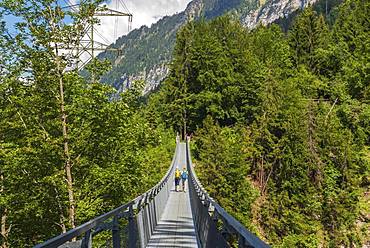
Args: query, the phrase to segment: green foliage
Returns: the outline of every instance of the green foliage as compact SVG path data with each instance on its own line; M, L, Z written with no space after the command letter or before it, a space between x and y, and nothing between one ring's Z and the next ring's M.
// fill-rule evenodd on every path
M206 19L212 19L227 13L235 15L235 19L239 19L239 16L257 8L258 0L249 1L233 0L226 1L222 0L205 0L200 9L196 5L189 9L171 16L165 16L156 23L149 27L143 26L133 31L126 35L121 37L111 46L117 48L122 48L122 53L110 52L109 51L101 53L98 57L101 59L107 59L112 62L113 68L103 76L101 82L113 85L117 88L122 86L123 79L133 76L146 75L153 69L166 65L171 61L175 44L177 31L186 24L190 16L195 14L194 18L198 19L202 17Z
M323 70L327 67L320 68L320 52L325 49L329 42L329 35L328 28L326 24L323 16L319 16L310 8L306 8L296 19L293 25L289 31L289 36L290 44L294 51L294 61L296 65L300 65L304 64L313 71L318 71Z
M196 169L203 184L221 205L257 234L278 247L346 247L359 246L366 241L368 223L360 221L364 218L365 191L369 184L369 161L364 150L369 144L369 130L368 67L369 6L367 2L360 1L346 1L336 10L336 21L328 25L324 17L308 7L296 17L291 28L286 36L277 26L259 27L249 33L230 17L223 17L207 22L203 20L189 23L178 32L170 74L158 92L149 98L150 108L170 127L180 130L186 125L187 130L193 134Z
M216 17L220 16L228 12L229 11L234 10L240 8L244 5L248 5L251 3L244 3L244 1L240 0L231 0L227 1L217 0L205 0L203 4L204 4L204 9L202 14L208 19L212 19Z
M0 12L5 11L22 17L18 26L18 35L14 41L1 25L0 51L6 52L0 60L1 75L0 85L0 214L5 232L0 238L2 247L30 247L57 235L71 227L68 220L70 204L69 189L66 183L65 169L66 161L71 161L76 224L81 224L130 200L147 190L158 182L169 166L175 145L173 133L148 118L148 112L141 98L142 84L138 83L131 91L123 93L117 100L112 100L113 88L81 77L77 71L64 72L68 60L55 52L55 48L71 32L78 32L79 25L66 25L64 21L65 13L52 1L39 1L35 6L26 1L9 1L0 2ZM107 68L107 63L95 60L90 66L97 80ZM90 2L81 6L81 13L73 20L81 25L90 12L83 8L93 8L98 3ZM67 136L63 136L63 114L62 105L66 114ZM64 152L67 140L69 152Z
M251 166L252 151L250 150L251 141L249 137L250 133L244 127L237 127L231 128L227 127L223 128L213 122L210 116L204 120L204 127L198 131L196 141L196 154L200 161L195 161L196 169L198 176L202 183L207 186L208 191L216 201L220 203L228 212L232 214L245 225L251 227L251 205L255 200L257 196L257 192L252 186L247 177L250 172Z
M187 23L177 34L170 74L159 90L145 99L141 98L142 82L112 101L113 88L83 78L76 72L61 73L68 61L56 55L52 45L63 41L61 37L79 31L63 23L65 13L47 0L31 6L23 1L6 0L1 3L2 10L25 18L18 26L19 34L13 41L1 24L0 51L5 55L1 57L0 102L0 212L10 233L2 237L2 243L16 247L27 247L58 234L65 228L69 228L68 215L69 201L64 169L66 160L71 160L77 223L81 223L135 197L156 183L164 173L170 161L174 144L171 130L179 131L184 128L193 135L196 170L203 184L220 204L251 230L276 247L346 247L361 246L369 235L366 220L368 198L363 194L369 186L370 170L369 152L370 134L369 80L368 76L369 56L369 3L361 0L346 1L333 13L329 26L324 18L309 7L298 15L286 36L276 25L258 28L249 32L230 16ZM125 57L142 60L139 70L146 68L145 63L161 51L148 37L141 40L146 48L141 53L128 49ZM153 24L151 38L168 41L175 38L175 28L169 33ZM62 128L62 95L67 119L69 154L67 159L64 148L66 140ZM96 61L89 66L98 81L107 68L107 64ZM147 28L143 27L115 45L120 46L130 38L147 34ZM92 5L87 5L81 16L75 16L74 20L82 25ZM169 27L178 22L179 15L162 19ZM60 94L61 81L65 90ZM239 2L231 1L227 8ZM222 4L210 0L208 4Z
M346 1L339 9L339 15L334 26L333 38L336 45L334 51L340 67L339 72L340 78L344 81L348 91L352 97L361 101L370 101L370 87L369 70L370 42L368 38L368 34L370 29L369 18L369 3L366 1Z

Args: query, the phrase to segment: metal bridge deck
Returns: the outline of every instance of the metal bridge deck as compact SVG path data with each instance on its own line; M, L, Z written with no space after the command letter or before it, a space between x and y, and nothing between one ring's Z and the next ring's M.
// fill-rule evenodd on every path
M171 191L162 216L156 228L147 245L148 248L163 247L178 247L189 248L198 247L191 209L189 195L188 182L186 186L186 192L175 192L174 180L173 176L169 182L172 184ZM176 160L176 166L181 170L186 164L186 147L185 143L179 144L179 148Z

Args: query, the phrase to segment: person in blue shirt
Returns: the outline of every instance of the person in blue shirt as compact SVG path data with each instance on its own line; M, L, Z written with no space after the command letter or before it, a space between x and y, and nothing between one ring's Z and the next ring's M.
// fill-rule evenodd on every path
M182 186L183 192L186 192L186 187L185 189L186 183L186 181L188 177L188 170L187 172L186 168L185 166L181 172Z

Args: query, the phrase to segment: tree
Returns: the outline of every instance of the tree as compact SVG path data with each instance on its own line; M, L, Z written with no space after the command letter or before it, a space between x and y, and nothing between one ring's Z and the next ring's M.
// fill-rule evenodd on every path
M311 7L308 7L297 17L289 31L289 40L292 48L294 52L294 62L297 67L300 65L304 65L312 71L318 73L326 69L321 67L320 58L323 49L326 49L329 42L329 33L328 27L323 16L322 15L318 16Z
M339 15L333 27L333 37L335 45L335 55L340 62L339 79L344 81L346 87L352 98L358 99L360 101L369 101L369 94L370 82L368 73L365 72L369 70L369 40L367 37L370 29L368 17L369 15L369 3L365 1L346 1L339 7Z
M253 228L251 221L251 206L257 196L257 192L253 187L248 177L249 172L250 173L253 149L251 145L250 134L246 129L240 126L233 128L226 127L222 128L208 116L204 121L203 128L197 131L195 140L196 148L196 156L198 159L195 163L198 176L202 183L206 186L209 193L227 211L233 215L246 226Z
M367 233L365 224L358 225L363 213L364 192L368 184L369 166L366 156L369 132L366 76L366 71L368 24L365 17L369 7L362 1L346 1L340 8L336 22L331 30L322 16L318 15L310 8L305 9L295 20L287 36L276 26L260 27L248 32L228 17L194 23L191 35L182 37L177 45L181 52L185 44L191 44L189 53L175 53L177 57L173 62L174 68L186 60L189 66L186 74L174 69L170 77L155 97L157 102L164 101L159 111L166 111L166 106L177 104L178 98L165 98L178 90L176 83L184 76L187 80L187 116L190 130L194 132L196 167L201 181L210 194L230 212L259 235L278 247L356 246L362 244ZM246 196L245 200L234 191L235 187Z
M121 95L117 100L112 100L113 89L106 85L81 77L77 71L66 72L67 58L60 55L59 50L65 44L76 40L68 40L79 35L86 22L91 21L92 15L99 2L84 2L80 7L80 13L76 14L63 12L57 1L8 1L0 2L1 11L22 17L17 25L18 33L16 37L9 37L5 31L0 35L9 39L1 39L0 51L8 51L9 56L15 63L0 59L2 71L0 86L0 163L1 187L0 204L2 240L2 246L29 247L48 239L113 208L118 206L144 192L159 180L169 165L174 145L172 132L151 124L146 117L146 112L141 100L142 89L138 87ZM98 80L107 68L105 61L94 60L90 67ZM73 25L65 22L66 13L72 17ZM145 172L150 172L152 176L147 176Z

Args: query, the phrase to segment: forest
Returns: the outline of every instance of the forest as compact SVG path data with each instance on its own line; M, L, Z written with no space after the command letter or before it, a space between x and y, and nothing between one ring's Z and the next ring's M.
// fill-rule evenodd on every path
M30 247L85 222L134 198L158 182L168 168L175 148L175 132L185 132L191 136L191 147L196 171L202 183L214 199L251 231L274 247L360 247L369 242L370 130L370 86L369 69L370 45L369 2L361 0L345 1L333 11L329 18L309 7L295 16L288 30L275 24L250 30L243 27L237 19L229 15L210 20L202 19L189 22L178 31L169 74L158 89L146 96L142 96L143 82L138 82L118 97L111 98L116 89L98 81L111 68L108 62L95 59L85 68L93 77L84 77L76 70L67 70L68 58L59 55L59 44L71 41L91 18L91 12L100 2L82 4L80 13L68 13L76 25L66 25L64 21L67 13L47 0L41 0L31 6L28 1L5 0L0 3L0 16L11 14L23 18L17 26L18 33L14 36L7 30L4 22L0 22L0 179L1 247Z
M207 21L190 22L178 32L170 74L162 85L160 90L149 97L148 106L170 127L180 131L186 122L186 132L192 134L193 154L200 179L211 195L228 211L257 235L275 247L359 247L369 240L369 195L370 128L369 27L369 1L344 1L330 16L330 22L311 8L307 8L297 15L286 34L279 25L261 26L248 32L238 21L226 16Z

